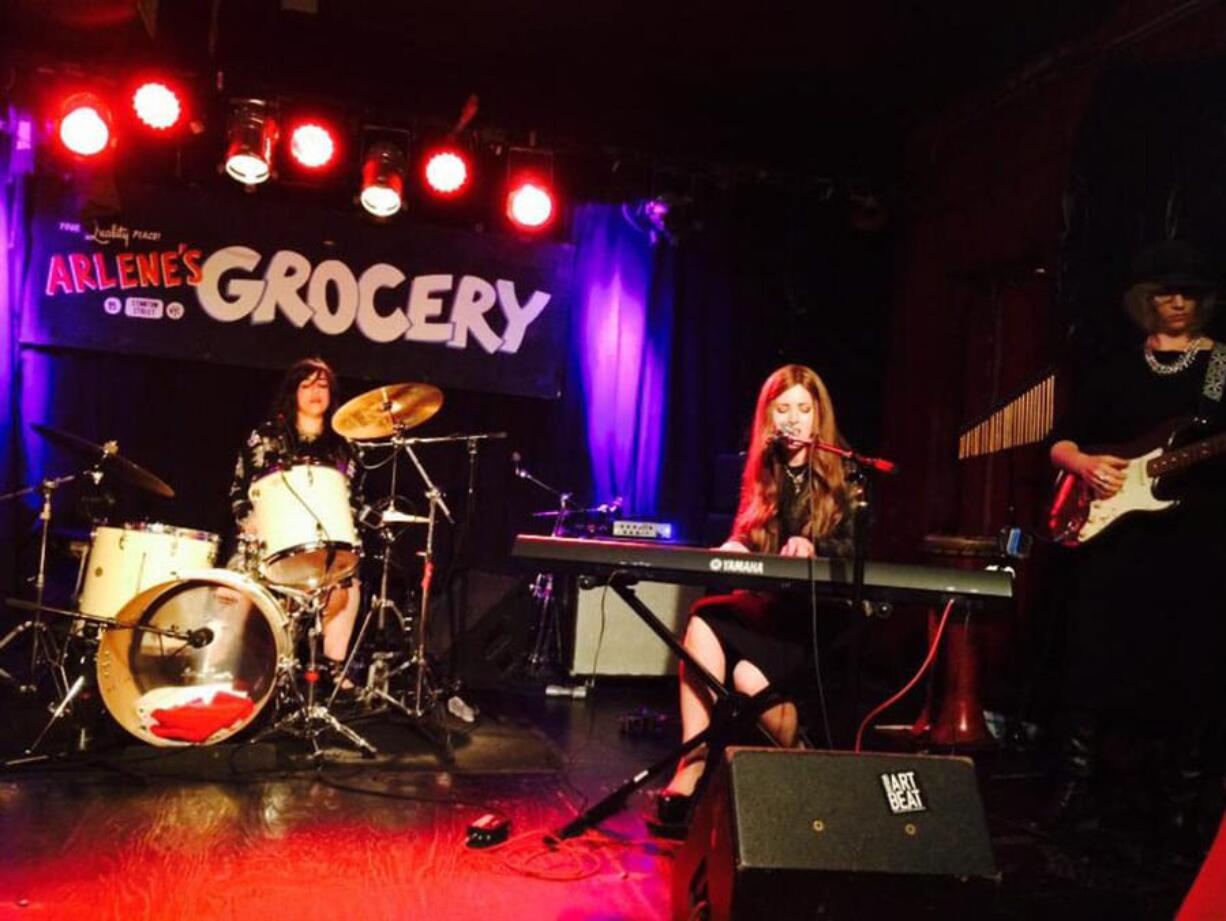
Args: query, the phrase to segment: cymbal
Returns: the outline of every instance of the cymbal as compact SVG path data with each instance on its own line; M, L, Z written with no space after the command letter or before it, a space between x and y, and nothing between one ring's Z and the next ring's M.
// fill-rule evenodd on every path
M105 464L105 469L122 481L156 495L166 498L174 498L175 492L171 487L153 473L118 454L113 443L99 445L71 433L47 425L33 424L32 428L49 441L77 454Z
M332 418L332 427L342 437L353 440L386 438L396 432L413 428L431 418L442 406L443 394L437 387L421 383L403 383L385 385L366 392L349 400L338 409Z

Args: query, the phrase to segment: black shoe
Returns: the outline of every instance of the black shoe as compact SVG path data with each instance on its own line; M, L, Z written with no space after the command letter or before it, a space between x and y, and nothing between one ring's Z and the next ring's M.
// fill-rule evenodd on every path
M684 824L688 822L689 817L694 798L692 794L682 794L662 789L655 798L655 805L656 819L663 824Z
M318 667L321 678L321 691L325 698L331 697L335 688L335 699L339 702L346 702L354 699L358 690L357 685L348 675L356 672L357 668L351 668L348 674L341 678L345 662L324 658L319 661Z
M680 794L662 790L656 794L650 810L645 810L644 819L648 830L653 836L681 841L687 837L694 797L690 795Z

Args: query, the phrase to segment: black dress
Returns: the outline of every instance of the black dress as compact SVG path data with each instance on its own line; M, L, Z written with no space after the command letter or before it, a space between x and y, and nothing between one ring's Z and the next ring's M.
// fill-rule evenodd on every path
M1221 708L1226 647L1226 496L1220 464L1211 463L1198 469L1184 501L1174 509L1153 513L1139 513L1119 519L1096 538L1074 551L1074 580L1070 599L1065 698L1070 709L1101 714L1125 714L1171 728L1201 723ZM1075 398L1073 410L1056 433L1056 439L1071 439L1086 453L1102 453L1095 448L1135 441L1175 417L1195 415L1202 407L1201 393L1210 352L1204 350L1187 369L1167 376L1152 372L1139 349L1097 369ZM1202 435L1221 429L1222 408L1211 404L1211 420ZM1157 357L1168 364L1179 355L1159 352Z
M734 593L703 598L693 605L689 615L703 619L715 634L725 654L726 668L724 683L730 686L733 670L743 659L758 667L772 686L784 692L796 690L812 682L813 642L813 613L809 598L802 595L739 591ZM781 547L790 537L800 535L808 519L809 473L802 468L804 478L799 488L788 475L781 481L780 500ZM832 534L815 543L818 556L848 556L851 552L851 514L845 507L840 522ZM831 605L823 603L817 627L821 630L837 618L831 614L845 615L844 611L833 612L826 610ZM734 535L734 539L749 545L744 535ZM750 550L760 552L764 549L750 546Z

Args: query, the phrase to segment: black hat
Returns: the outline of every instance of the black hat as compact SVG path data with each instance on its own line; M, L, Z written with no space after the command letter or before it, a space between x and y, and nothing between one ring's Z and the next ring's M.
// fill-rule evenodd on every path
M1123 297L1124 307L1134 322L1144 330L1152 332L1154 320L1151 298L1165 289L1176 289L1196 296L1198 303L1197 326L1201 329L1214 313L1217 285L1217 273L1213 264L1201 251L1187 241L1167 240L1148 246L1134 260L1130 275L1130 285Z
M1146 283L1199 291L1215 290L1217 286L1217 272L1211 261L1198 249L1190 243L1180 240L1165 240L1147 247L1134 260L1130 276L1130 284Z

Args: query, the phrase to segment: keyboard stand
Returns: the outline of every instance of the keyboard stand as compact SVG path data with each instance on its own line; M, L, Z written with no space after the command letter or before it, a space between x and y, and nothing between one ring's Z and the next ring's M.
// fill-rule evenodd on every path
M770 685L751 697L732 691L701 666L637 595L633 587L637 577L632 574L615 573L606 583L678 657L685 665L687 674L695 674L715 696L708 727L655 762L635 774L602 799L555 832L552 837L559 840L576 836L625 808L627 798L660 773L676 764L693 750L710 743L704 772L695 792L700 793L718 761L719 754L736 732L755 722L759 716L785 698Z

